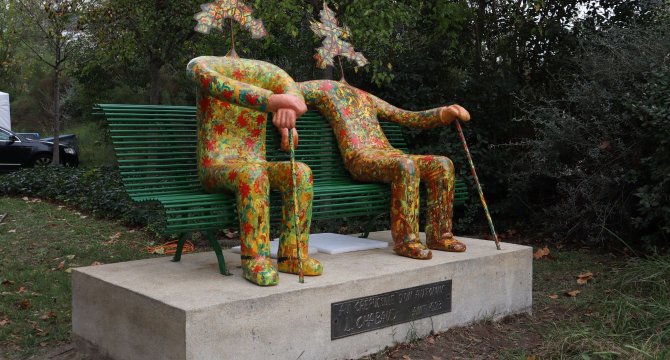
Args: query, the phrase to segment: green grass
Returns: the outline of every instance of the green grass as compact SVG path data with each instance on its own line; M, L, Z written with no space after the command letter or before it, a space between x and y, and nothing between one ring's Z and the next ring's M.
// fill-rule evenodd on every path
M52 347L70 341L71 316L71 289L69 268L90 265L94 262L109 263L150 257L142 249L155 239L142 231L133 231L112 222L93 219L72 210L32 199L26 201L19 198L1 197L0 202L0 213L9 213L0 228L0 325L0 357L19 358L24 358L39 352L43 347Z
M559 255L557 260L542 260L534 262L535 279L534 294L535 309L559 304L565 313L566 317L544 324L543 342L537 352L541 358L564 359L670 359L670 256L660 256L648 259L635 258L623 259L608 255L596 255L583 252L566 252ZM594 279L585 285L577 285L575 276L587 270L594 272ZM578 288L582 292L573 298L566 297L564 292ZM559 294L559 299L549 299L549 294Z

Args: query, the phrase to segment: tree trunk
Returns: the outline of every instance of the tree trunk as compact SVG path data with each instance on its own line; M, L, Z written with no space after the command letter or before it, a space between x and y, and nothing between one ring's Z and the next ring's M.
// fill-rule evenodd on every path
M59 144L61 111L60 102L60 69L58 65L54 70L53 101L53 111L54 121L53 126L54 138L53 142L52 165L56 166L60 164L60 155L59 150L60 146Z
M161 104L162 100L162 85L160 77L160 71L164 64L163 60L159 58L152 55L150 59L149 67L150 79L150 105L157 105Z

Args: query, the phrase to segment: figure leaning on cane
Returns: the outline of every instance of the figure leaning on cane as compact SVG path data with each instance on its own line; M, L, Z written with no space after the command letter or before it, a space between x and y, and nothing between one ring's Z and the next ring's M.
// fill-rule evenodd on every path
M298 207L294 211L290 162L266 162L265 137L267 112L273 112L273 124L280 129L294 129L296 118L305 112L306 108L301 91L291 77L277 66L261 61L228 57L203 56L191 60L186 69L199 86L197 106L198 138L197 148L199 176L206 192L233 192L236 197L240 228L242 269L245 279L262 286L275 285L278 281L278 275L270 260L269 227L269 188L278 189L281 193L283 210L277 268L281 272L298 274L298 260L294 226L291 220L293 213L297 211L304 274L310 276L320 275L324 269L317 260L307 257L313 193L313 180L310 168L305 163L296 163L296 192Z

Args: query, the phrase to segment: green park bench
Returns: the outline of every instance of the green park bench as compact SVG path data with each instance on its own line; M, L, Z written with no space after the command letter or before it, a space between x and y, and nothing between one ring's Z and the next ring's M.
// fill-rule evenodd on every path
M160 106L113 104L98 104L93 112L106 118L124 187L131 199L137 202L159 201L164 211L166 221L163 234L178 234L180 239L175 261L180 260L182 246L188 234L203 231L218 257L220 273L227 273L220 247L214 236L216 230L239 227L234 196L229 194L215 194L204 192L198 178L196 152L197 131L195 106ZM373 221L378 215L388 213L390 206L390 186L380 183L364 183L353 180L344 168L335 137L329 124L318 112L310 110L296 122L300 137L299 146L295 153L296 160L306 163L312 170L314 181L313 220L368 217ZM273 126L268 126L266 137L267 161L289 161L289 155L279 150L280 137ZM382 127L391 144L397 148L407 152L407 145L398 124L387 122L381 122ZM274 190L271 194L271 223L278 223L281 218L281 202L279 193ZM463 204L467 196L466 185L457 179L455 191L455 205ZM367 237L370 225L363 236Z

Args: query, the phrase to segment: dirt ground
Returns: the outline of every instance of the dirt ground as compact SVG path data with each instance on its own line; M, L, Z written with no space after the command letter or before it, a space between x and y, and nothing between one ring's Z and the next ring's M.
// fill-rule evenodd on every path
M410 343L402 344L386 350L381 353L362 358L361 360L385 360L389 359L414 360L459 360L463 359L492 360L501 359L503 353L508 352L533 354L533 350L541 344L540 324L547 324L560 319L566 316L564 309L555 306L541 309L537 312L542 315L533 315L525 314L510 316L499 321L488 321L476 323L469 326L453 328L445 332L431 335L426 338Z

